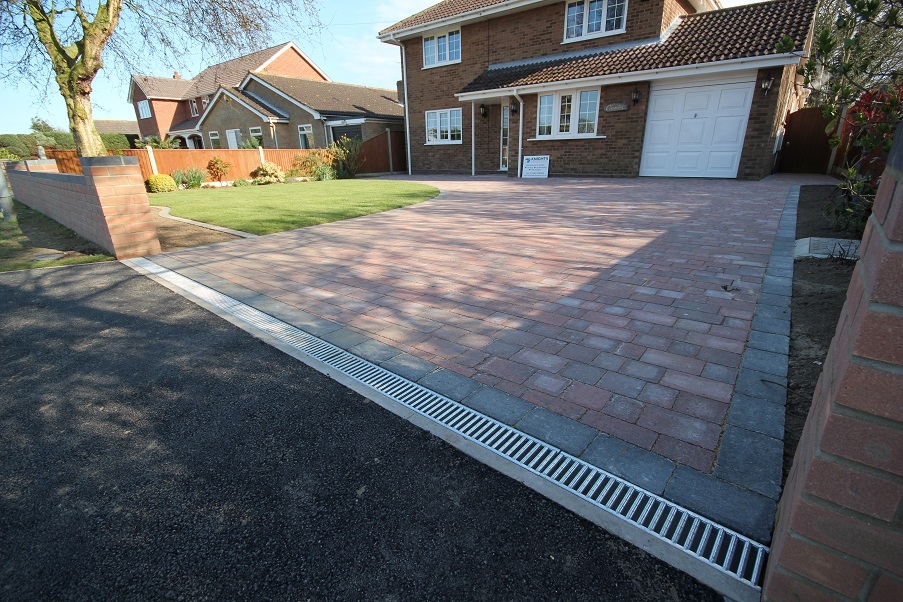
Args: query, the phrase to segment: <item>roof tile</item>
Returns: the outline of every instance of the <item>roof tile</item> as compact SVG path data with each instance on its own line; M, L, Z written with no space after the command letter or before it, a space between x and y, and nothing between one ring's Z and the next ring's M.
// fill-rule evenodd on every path
M424 24L476 10L512 1L510 0L444 0L381 31L380 35L397 31Z
M338 116L401 118L404 114L404 109L397 101L397 90L382 89L334 82L325 82L299 78L293 78L260 73L254 73L254 75L292 97L300 103L311 108L320 113Z

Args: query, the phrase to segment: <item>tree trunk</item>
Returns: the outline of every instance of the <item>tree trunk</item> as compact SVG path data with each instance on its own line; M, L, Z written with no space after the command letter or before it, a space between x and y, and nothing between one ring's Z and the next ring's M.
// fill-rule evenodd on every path
M73 134L76 147L81 157L106 156L107 152L103 142L95 128L89 94L71 90L65 95L70 130Z

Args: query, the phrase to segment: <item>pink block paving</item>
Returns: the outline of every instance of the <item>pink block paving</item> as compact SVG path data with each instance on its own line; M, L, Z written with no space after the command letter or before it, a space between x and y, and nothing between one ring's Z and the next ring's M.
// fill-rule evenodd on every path
M704 376L738 366L789 186L818 178L776 176L759 182L653 179L573 179L521 180L497 177L466 178L456 177L412 178L442 188L442 198L387 213L236 242L224 247L188 250L170 254L176 259L329 320L344 318L355 328L378 340L699 470L711 471L733 386Z

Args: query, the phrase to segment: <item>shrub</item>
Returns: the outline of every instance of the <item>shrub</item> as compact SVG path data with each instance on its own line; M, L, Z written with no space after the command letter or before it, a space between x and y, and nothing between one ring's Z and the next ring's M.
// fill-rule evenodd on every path
M301 155L297 155L293 158L292 169L289 173L292 177L307 177L316 180L328 180L335 179L336 175L332 163L333 159L331 153L322 151L316 151Z
M153 193L170 192L177 190L178 188L175 181L170 175L164 174L153 174L146 182L147 191Z
M253 185L253 183L243 178L239 178L233 181L233 186L236 187L244 187Z
M285 175L281 167L274 163L270 162L266 162L251 173L254 178L254 183L259 184L281 183L284 182Z
M178 188L189 189L193 189L200 188L206 176L203 170L198 167L194 166L184 170L174 170L172 173L172 177Z
M156 136L147 136L149 137L135 140L135 148L141 148L150 147L154 149L177 149L182 147L179 139L173 138L162 140Z
M45 133L47 134L45 135L53 140L52 146L58 149L66 149L71 150L76 148L73 134L69 132L53 131Z
M334 167L336 172L340 178L353 178L365 161L365 158L361 156L361 150L363 143L361 139L342 136L339 140L330 144L329 148L333 155L334 159Z
M21 160L21 157L11 152L6 148L0 147L0 160L4 160L17 161Z
M27 143L24 135L10 134L0 134L0 147L5 148L10 152L21 157L29 157L33 156L32 150Z
M100 136L105 146L109 150L121 150L130 148L129 140L126 135L120 134L113 134L101 133Z
M222 160L220 157L215 156L207 163L207 172L211 180L215 180L220 183L227 175L231 166L231 164Z
M260 142L257 138L253 136L245 140L241 143L241 148L246 149L255 149L260 146Z

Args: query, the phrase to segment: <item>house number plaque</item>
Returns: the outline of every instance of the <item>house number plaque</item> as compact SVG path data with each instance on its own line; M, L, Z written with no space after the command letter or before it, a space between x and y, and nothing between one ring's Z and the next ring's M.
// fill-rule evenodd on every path
M618 102L609 104L604 106L604 112L610 112L625 111L629 109L628 103L624 102Z

